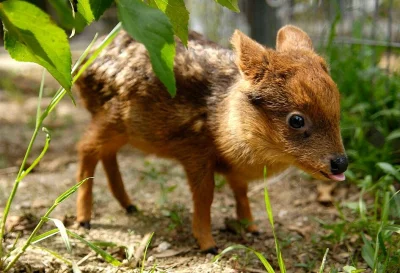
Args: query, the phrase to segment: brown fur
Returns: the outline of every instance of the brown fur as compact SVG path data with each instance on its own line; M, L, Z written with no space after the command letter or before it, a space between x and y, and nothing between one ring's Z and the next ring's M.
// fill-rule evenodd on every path
M279 31L277 38L277 50L265 48L237 30L232 37L234 52L207 41L200 34L192 33L186 50L178 41L174 67L177 86L177 96L171 99L163 85L154 74L145 48L122 32L86 71L77 83L85 106L93 115L92 122L78 146L80 163L78 173L78 180L93 176L97 161L102 161L112 193L125 209L132 204L124 188L115 155L121 147L128 143L141 150L177 160L184 166L193 196L194 207L193 232L202 250L214 247L215 243L211 233L210 207L213 199L214 173L219 172L227 178L236 198L238 218L250 221L248 231L256 231L247 196L247 182L263 177L263 167L267 166L269 175L278 173L293 164L320 179L327 179L320 172L330 173L330 159L335 155L344 153L339 126L340 111L338 90L328 73L324 60L313 51L311 40L302 30L292 26L286 26ZM88 222L91 217L93 180L89 180L79 189L77 207L77 221ZM300 112L306 117L306 127L296 131L287 124L287 116L294 112Z

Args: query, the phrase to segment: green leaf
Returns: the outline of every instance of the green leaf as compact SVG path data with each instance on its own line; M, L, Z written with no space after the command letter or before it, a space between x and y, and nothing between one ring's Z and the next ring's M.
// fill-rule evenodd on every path
M75 29L78 33L80 32L84 29L86 25L86 21L83 16L79 13L75 13L75 16L73 16L74 13L68 0L48 0L52 7L53 7L57 14L58 20L56 21L60 24L59 25L66 29L70 29L68 30Z
M349 265L343 267L343 271L346 273L360 273L365 271L365 269L358 269L352 266L347 266Z
M77 234L69 230L67 230L67 232L70 236L75 238L77 239L88 246L98 254L102 256L106 262L107 261L110 264L116 266L120 266L121 264L122 263L113 257L108 253L90 242L86 240Z
M384 227L383 230L384 231L388 231L395 232L399 234L400 234L400 225L396 225L392 224L394 225L389 225Z
M66 199L71 195L76 192L81 185L89 179L93 179L93 177L89 177L85 179L76 184L63 193L55 200L54 204L57 205L64 201Z
M34 62L45 67L62 86L69 92L72 80L71 75L71 53L67 37L64 31L52 22L49 16L39 8L27 2L15 0L9 0L4 2L0 3L0 16L4 24L5 36L5 47L9 52L12 58L18 61L29 62Z
M155 73L161 81L166 87L171 96L175 96L176 92L176 86L173 68L175 53L175 45L173 29L168 17L164 13L157 9L149 6L138 0L119 0L117 3L119 18L124 28L132 37L145 46L149 53L153 69Z
M400 129L399 129L392 131L386 138L386 140L391 141L389 140L393 140L399 138L400 138Z
M363 233L362 234L362 239L364 243L364 244L362 247L362 253L361 253L364 260L372 269L374 266L374 252L375 252L371 242L367 239Z
M188 38L188 33L189 13L185 6L184 0L150 0L150 6L156 7L167 15L169 19L172 24L174 32L180 39L185 46L187 46Z
M59 229L60 233L60 234L65 245L69 253L73 252L72 251L71 245L68 236L67 231L63 223L63 222L58 219L52 218L48 218L48 220L50 220L54 222L55 226Z
M59 229L53 229L51 230L50 230L34 237L31 242L33 244L37 243L43 240L55 235L56 234L60 232Z
M215 0L216 2L225 7L226 7L231 10L235 12L239 13L240 11L237 0Z
M95 18L90 5L90 1L88 0L79 0L77 5L78 13L82 15L85 20L86 20L87 24L90 24Z
M88 24L92 22L94 20L98 20L105 11L107 9L111 6L113 0L79 0L77 5L78 9L78 13L79 13L84 17Z
M400 172L394 168L394 166L388 163L384 162L378 162L376 165L381 169L387 174L394 176L396 179L400 180Z

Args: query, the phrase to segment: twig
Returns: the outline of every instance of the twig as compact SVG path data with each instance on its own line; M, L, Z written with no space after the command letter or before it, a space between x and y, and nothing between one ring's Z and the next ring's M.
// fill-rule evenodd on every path
M87 260L92 257L94 257L98 254L96 253L90 252L92 253L87 254L87 255L77 262L77 264L78 266L82 264Z
M246 272L262 273L264 273L267 271L258 269L247 267L245 267L244 270Z
M152 233L148 233L143 237L141 241L132 258L131 262L128 264L134 268L137 267L137 266L143 255L147 244L152 235Z

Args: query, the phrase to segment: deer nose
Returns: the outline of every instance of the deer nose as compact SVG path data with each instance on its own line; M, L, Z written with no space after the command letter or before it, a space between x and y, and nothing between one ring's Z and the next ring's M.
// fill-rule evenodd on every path
M335 174L340 174L346 171L348 166L348 160L346 156L344 155L340 155L333 159L331 159L331 170L332 174L337 175Z

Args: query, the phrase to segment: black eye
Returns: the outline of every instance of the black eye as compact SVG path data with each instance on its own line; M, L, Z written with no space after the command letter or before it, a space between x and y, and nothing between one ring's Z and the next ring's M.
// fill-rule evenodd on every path
M305 126L305 121L303 117L299 115L295 114L289 118L289 124L292 128L297 129L299 129Z

